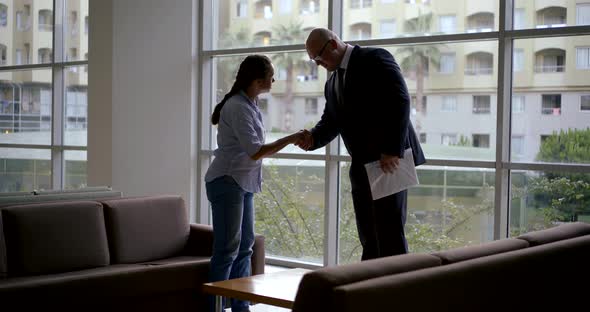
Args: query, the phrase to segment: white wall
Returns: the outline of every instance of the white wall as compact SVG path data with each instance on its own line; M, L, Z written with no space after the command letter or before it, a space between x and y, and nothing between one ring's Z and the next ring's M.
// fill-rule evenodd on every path
M193 0L90 0L89 104L88 180L90 185L112 185L114 189L122 191L125 196L137 196L163 194L180 194L191 207L191 191L195 189L192 179L195 165L195 142L191 117L194 111L193 72L193 61L195 55L193 25ZM112 26L112 36L107 35L110 22ZM112 59L109 63L109 45ZM112 17L107 13L111 7Z

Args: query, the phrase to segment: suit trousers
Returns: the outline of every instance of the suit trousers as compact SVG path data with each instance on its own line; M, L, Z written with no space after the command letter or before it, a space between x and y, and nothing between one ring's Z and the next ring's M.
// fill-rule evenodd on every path
M350 170L351 189L359 239L363 248L361 260L365 260L408 253L408 248L404 228L406 220L407 206L407 190L402 191L377 200L373 200L365 167L362 163L355 163L353 159Z

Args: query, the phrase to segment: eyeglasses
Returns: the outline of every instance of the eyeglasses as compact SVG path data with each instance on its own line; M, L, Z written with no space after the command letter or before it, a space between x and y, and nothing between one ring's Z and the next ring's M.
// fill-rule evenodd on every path
M329 43L333 40L331 39L329 39L323 46L319 52L316 57L312 58L312 62L313 61L317 63L317 62L322 61L322 57L321 56L323 53L328 44Z

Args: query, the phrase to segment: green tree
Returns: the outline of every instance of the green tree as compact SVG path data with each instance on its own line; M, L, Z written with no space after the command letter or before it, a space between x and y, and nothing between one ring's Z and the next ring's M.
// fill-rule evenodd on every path
M560 222L578 221L580 216L590 216L590 175L582 173L570 172L545 172L537 176L532 176L524 183L512 187L513 198L521 198L526 199L526 205L536 211L523 226L518 226L512 230L512 235L517 235L531 231L551 227ZM545 162L559 162L586 163L590 162L590 128L585 129L571 129L564 131L555 132L544 140L541 145L535 160Z
M221 101L222 97L230 90L234 82L240 64L244 57L242 56L227 56L225 57L220 57L216 58L217 72L217 77L216 102ZM241 28L233 32L230 31L223 33L220 37L218 44L220 48L241 47L245 47L252 46L253 40L250 30L247 28Z
M428 75L428 67L431 62L435 67L439 67L440 55L439 45L414 45L403 47L397 50L397 54L400 54L402 58L400 65L404 72L408 73L416 78L416 110L418 114L415 127L417 132L421 133L421 120L420 113L424 105L423 101L424 87L424 80L426 75ZM406 33L417 35L429 33L431 28L433 15L430 13L428 14L421 14L417 17L406 21L405 26Z
M304 70L308 70L312 64L308 61L305 60L301 53L280 52L272 56L273 63L279 68L284 68L286 72L285 89L285 93L283 98L285 107L285 111L283 115L284 120L283 124L286 128L283 130L290 131L291 129L291 124L288 120L292 120L294 112L293 107L294 106L293 99L294 73L296 68L304 67ZM285 45L298 44L304 42L306 33L302 28L303 22L291 22L286 25L279 25L273 29L274 38L270 41L275 45Z

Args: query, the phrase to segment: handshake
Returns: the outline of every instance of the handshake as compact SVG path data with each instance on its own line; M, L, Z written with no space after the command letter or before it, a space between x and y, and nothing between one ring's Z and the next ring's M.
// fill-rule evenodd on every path
M310 131L306 129L303 129L286 137L287 141L288 139L289 144L293 144L297 146L306 151L310 149L313 145L313 137Z

